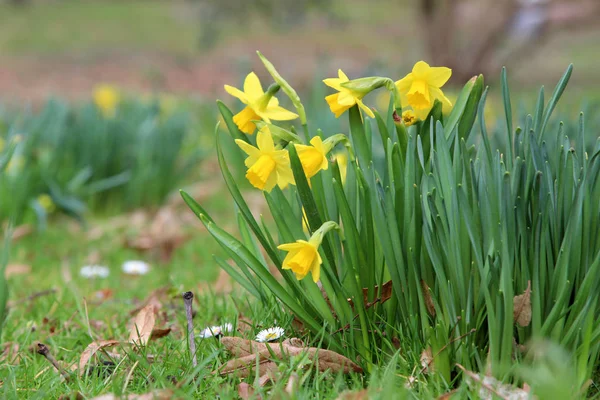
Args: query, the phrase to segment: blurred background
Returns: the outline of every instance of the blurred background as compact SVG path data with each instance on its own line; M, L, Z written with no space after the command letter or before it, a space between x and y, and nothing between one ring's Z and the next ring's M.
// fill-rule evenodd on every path
M496 78L502 65L507 65L514 87L537 87L542 84L553 84L570 61L576 66L571 89L576 86L589 89L599 81L596 67L600 38L600 2L595 0L209 0L0 0L0 99L4 102L42 102L52 95L74 100L86 99L98 83L109 83L123 90L139 93L162 92L201 98L223 97L222 84L239 82L242 74L253 67L264 77L254 52L259 49L299 88L307 87L317 80L342 68L352 75L378 73L400 78L416 60L423 59L434 65L446 65L454 70L454 81L459 83L478 73L484 73L488 81Z

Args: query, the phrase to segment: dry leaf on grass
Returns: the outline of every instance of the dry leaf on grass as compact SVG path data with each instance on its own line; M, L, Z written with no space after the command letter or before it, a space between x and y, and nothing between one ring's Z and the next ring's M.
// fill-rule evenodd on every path
M519 326L525 327L529 325L531 321L532 314L531 303L531 281L528 281L527 287L524 293L520 295L514 297L513 302L513 314L514 320Z
M5 269L5 276L7 279L13 276L19 275L28 274L31 272L31 266L26 264L18 264L14 263L16 264L8 264Z
M420 360L423 372L427 373L431 373L435 371L435 369L433 363L433 357L431 348L427 348L421 353Z
M459 364L455 364L471 379L467 381L471 387L476 386L474 387L480 386L478 393L481 400L491 400L496 398L496 396L504 400L530 400L530 392L511 385L505 384L490 376L486 376L482 377L478 374L468 370ZM477 385L472 385L474 381Z
M341 393L339 395L336 400L369 400L369 395L368 390L364 389L363 390L357 391L348 391L348 390Z
M173 391L169 389L162 389L160 390L154 390L154 391L142 394L131 394L126 397L119 396L112 394L106 394L92 398L91 400L124 400L122 399L131 400L171 400L181 398L175 396Z
M79 363L72 368L74 371L77 367L79 370L79 374L82 375L85 371L85 369L90 359L100 350L120 344L121 342L117 340L104 340L90 343L82 353L80 357Z
M150 293L146 299L142 301L140 305L131 311L130 310L130 315L135 315L139 313L143 308L149 305L154 305L157 312L161 310L163 307L161 299L167 296L169 291L172 287L167 286L156 289Z
M0 355L0 362L4 364L10 364L17 365L20 363L21 357L19 353L19 344L15 342L7 342L2 345L2 351Z
M172 328L154 328L151 333L150 340L153 340L161 338L167 336L172 330Z
M15 242L26 236L27 236L33 232L34 230L33 226L30 224L24 224L18 226L13 230L12 235L12 241Z
M254 397L254 389L248 383L242 382L238 385L238 393L239 397L243 400L247 400Z
M423 293L426 308L428 312L431 316L435 316L436 312L433 300L431 295L431 291L430 288L424 280L421 280L420 282Z
M141 346L145 346L150 339L156 322L156 315L157 311L155 305L150 304L141 309L135 318L134 323L130 331L129 342Z
M263 375L277 370L277 365L273 360L284 359L305 354L310 361L318 362L319 371L323 372L327 370L346 373L355 372L362 372L362 368L357 365L347 358L333 351L311 347L305 347L300 340L287 340L282 343L260 343L253 341L235 337L222 337L221 342L236 358L229 361L220 371L221 375L225 375L238 372L241 377L246 377L256 365L256 359L258 356L259 375Z

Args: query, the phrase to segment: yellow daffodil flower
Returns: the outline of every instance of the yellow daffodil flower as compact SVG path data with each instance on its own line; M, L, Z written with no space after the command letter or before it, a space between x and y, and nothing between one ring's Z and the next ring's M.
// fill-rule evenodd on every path
M245 161L245 165L249 168L245 176L254 187L269 192L277 185L283 189L289 184L294 184L294 179L290 164L289 154L287 150L276 150L273 139L269 127L265 127L257 133L257 148L251 145L242 140L238 139L235 142L248 156Z
M37 197L37 201L41 207L45 210L48 215L54 211L55 211L56 207L51 197L47 194L42 194Z
M338 78L330 78L323 80L326 85L338 91L339 92L325 97L325 98L331 110L335 115L337 119L346 111L356 104L371 118L375 118L375 117L371 109L364 104L362 100L365 94L342 87L341 84L349 81L349 79L340 68L338 71Z
M288 252L282 264L282 268L292 270L295 274L298 280L305 278L309 272L310 272L315 283L319 281L320 277L320 268L322 260L319 254L318 249L322 242L324 235L329 231L333 229L339 229L339 227L334 221L328 221L323 224L311 237L308 241L302 240L298 240L294 243L289 243L278 246L278 249Z
M444 67L430 67L425 61L419 61L414 66L411 73L395 83L401 97L402 104L406 106L411 106L416 116L421 120L426 118L436 99L442 102L444 110L448 110L452 105L449 99L441 92L441 87L447 82L451 75L451 69Z
M298 117L298 115L279 106L279 102L270 91L264 92L259 79L253 71L245 77L244 86L244 91L228 85L224 86L225 90L231 95L237 98L247 106L233 117L234 122L242 132L249 134L253 134L257 126L251 121L258 120L263 120L268 123L272 120L277 120L281 121L292 120Z
M418 119L415 114L412 110L407 110L402 113L402 120L405 126L410 126L414 124L418 121Z
M109 118L114 116L116 112L117 106L120 100L120 97L118 92L114 87L106 85L102 85L95 88L93 94L93 99L95 104L102 113L104 117Z
M289 243L278 246L279 250L289 251L283 262L282 269L291 269L295 274L297 279L300 280L304 278L310 271L314 282L318 282L320 278L320 265L322 264L322 260L318 252L318 244L303 240L298 240L294 243Z
M310 142L311 146L307 145L296 144L295 146L306 177L309 179L316 175L319 171L328 169L328 162L327 155L332 148L333 147L331 143L324 143L320 137L317 136L312 138Z

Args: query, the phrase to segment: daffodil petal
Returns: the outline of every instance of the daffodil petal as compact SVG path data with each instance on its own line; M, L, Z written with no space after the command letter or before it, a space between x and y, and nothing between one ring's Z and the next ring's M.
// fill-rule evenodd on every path
M244 83L244 91L249 100L250 99L255 100L261 97L264 93L259 79L255 73L251 72L246 76Z
M427 63L423 61L418 61L413 67L412 72L414 79L427 79L428 75L430 72L431 68L428 63Z
M339 93L338 99L338 103L344 106L351 106L355 104L356 104L357 99L356 97L352 95L352 93L346 90L344 90Z
M371 109L362 102L362 100L357 99L357 103L360 108L371 118L375 118L375 116Z
M258 132L257 137L257 146L260 151L265 152L272 152L275 150L274 146L274 142L270 132L267 127L266 129L262 129Z
M234 87L228 85L224 85L225 91L232 96L237 98L245 104L247 104L248 100L245 93L238 89Z
M342 82L349 81L349 79L347 75L340 69L338 69L338 76L339 78Z
M340 79L336 78L328 78L323 80L323 83L332 88L339 91L342 89L341 84L342 83Z
M431 67L429 73L428 80L428 84L434 87L439 88L445 84L449 79L451 77L452 71L450 68L444 67Z
M443 111L446 112L450 110L452 106L452 102L444 95L441 89L433 87L429 87L429 91L433 98L438 100L442 102L443 107Z
M265 120L270 119L282 121L292 120L298 118L298 115L279 106L275 107L270 107L265 110L260 112L260 114Z

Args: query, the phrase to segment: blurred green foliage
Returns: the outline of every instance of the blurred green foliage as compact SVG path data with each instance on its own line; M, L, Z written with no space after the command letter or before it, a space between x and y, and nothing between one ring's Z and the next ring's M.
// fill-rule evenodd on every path
M0 176L0 221L12 217L17 223L35 220L43 226L48 215L54 211L62 211L81 220L88 208L110 212L160 204L170 192L187 177L193 168L198 166L203 149L198 144L198 135L193 134L191 114L186 110L169 111L158 101L123 101L117 108L114 116L106 117L91 103L76 108L58 100L51 100L36 113L29 110L18 113L6 111L0 113L0 137L3 142L16 141L13 157L7 164L5 173Z

